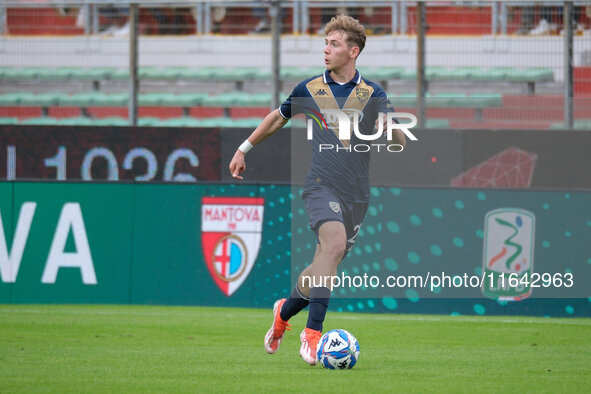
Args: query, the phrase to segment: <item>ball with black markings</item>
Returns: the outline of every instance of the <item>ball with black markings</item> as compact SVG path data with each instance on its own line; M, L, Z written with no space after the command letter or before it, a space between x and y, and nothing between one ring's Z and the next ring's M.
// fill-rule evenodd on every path
M324 368L331 369L351 369L356 365L360 352L359 344L356 338L349 332L343 329L335 329L325 333L320 339L318 346L318 361Z

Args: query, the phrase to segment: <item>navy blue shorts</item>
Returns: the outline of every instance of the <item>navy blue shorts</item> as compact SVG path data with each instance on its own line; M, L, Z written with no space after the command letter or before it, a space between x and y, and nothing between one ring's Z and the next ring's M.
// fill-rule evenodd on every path
M346 231L347 241L346 250L343 258L348 254L355 241L368 208L369 203L353 203L344 201L335 193L329 188L325 187L315 187L309 190L305 190L302 196L309 216L309 223L310 227L316 234L318 242L318 230L323 223L330 221L338 221L343 223Z

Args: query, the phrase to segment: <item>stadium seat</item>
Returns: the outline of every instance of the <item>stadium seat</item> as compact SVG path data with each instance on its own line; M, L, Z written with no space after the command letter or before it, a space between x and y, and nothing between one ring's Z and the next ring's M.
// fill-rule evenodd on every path
M234 122L232 119L225 117L218 117L216 118L215 118L198 119L198 127L234 127Z
M138 101L140 106L178 106L182 107L195 106L200 104L204 97L209 96L204 93L186 93L182 94L166 93L147 93L138 95Z
M471 67L462 67L448 68L440 66L427 66L426 71L426 78L431 81L449 81L462 80L485 81L536 82L552 81L554 78L552 69L538 67L522 69L511 67L495 67L491 68ZM196 68L192 67L174 67L160 68L143 66L138 68L138 75L141 79L158 80L189 80L212 81L238 81L268 79L271 75L270 71L254 67L237 67L233 68L207 67ZM96 67L92 68L73 67L55 68L26 67L1 67L0 72L0 79L13 81L18 80L69 80L92 81L105 79L120 80L128 79L130 71L126 68ZM360 67L361 74L371 80L378 81L399 79L406 80L416 80L416 70L392 66L374 68L370 67ZM318 75L325 71L323 67L307 67L287 66L280 69L280 76L282 80L302 80L314 75Z
M529 69L520 70L508 75L507 78L508 81L517 82L535 82L552 81L554 76L552 70L547 68L531 68Z
M437 80L441 80L441 76L444 76L446 72L450 72L444 67L440 66L427 66L425 70L425 75L426 79L430 81Z
M33 117L35 118L30 118L22 120L19 122L20 124L33 125L54 125L58 124L58 119L51 117Z
M494 68L474 70L470 76L470 80L477 81L501 82L506 80L507 76L511 74L516 72L516 69L511 67L494 67Z
M482 108L493 107L502 107L503 102L502 94L494 93L475 93L463 98L458 98L453 101L453 107Z
M37 75L46 73L48 69L41 67L25 67L23 68L14 68L6 70L4 74L4 78L11 81L18 80L32 80L37 78Z
M478 67L459 67L447 69L449 68L436 70L429 78L429 80L434 81L466 81L470 79L472 75L478 73L481 69Z
M179 79L186 80L194 80L207 81L212 79L214 75L218 68L214 67L205 67L201 68L184 68L178 69L179 73Z
M82 93L76 93L69 95L67 95L60 99L59 105L65 107L85 107L92 106L97 93L93 92L84 92Z
M39 93L41 94L27 95L24 96L20 99L19 104L21 106L33 106L48 107L58 105L61 99L67 96L65 93Z
M103 67L99 68L92 68L88 69L82 68L72 69L72 73L70 77L72 80L83 81L98 81L103 80L110 79L115 70L112 68Z
M22 100L27 98L33 96L33 93L25 92L18 92L14 93L6 93L0 95L0 106L12 107L13 106L19 106Z
M94 124L92 118L84 117L80 116L82 117L75 117L58 119L56 123L56 124L61 125L72 125L85 126L89 126Z
M138 76L140 79L151 80L160 80L161 78L161 73L162 71L155 67L138 67Z
M69 80L74 71L74 68L66 67L60 68L49 68L45 69L41 72L36 73L35 78L40 80L53 81L60 81Z
M400 73L400 79L410 81L415 81L417 77L416 69L406 69Z
M272 97L272 93L255 93L247 96L242 96L236 103L237 106L254 107L268 107L271 105Z
M434 67L430 66L431 67L426 67L425 74L425 79L430 80L433 78L437 78L436 76L447 71L445 67L435 66ZM400 79L404 80L408 80L415 81L417 77L416 69L406 69L399 73Z
M15 117L0 117L0 125L8 125L15 124L19 123L19 119Z
M591 119L578 119L573 121L573 129L578 130L591 130ZM565 129L566 127L564 123L562 122L558 122L560 123L555 123L551 125L550 129Z
M59 105L65 107L84 107L93 106L94 98L97 94L97 92L85 92L83 93L78 93L70 95L66 95L59 100Z
M92 125L97 126L128 126L129 124L129 120L125 118L119 117L108 117L104 118L96 118L92 119Z
M295 80L299 81L311 77L307 72L305 68L293 66L283 66L280 70L280 78L283 80Z
M138 95L138 104L141 106L147 106L151 107L160 106L164 98L174 95L173 93L146 93Z
M115 69L111 72L110 77L110 79L113 80L120 80L118 81L125 80L129 80L129 70L127 69Z
M167 94L163 96L161 100L160 105L165 106L176 106L185 107L196 106L201 104L205 98L209 97L209 95L205 93L183 93L179 94Z
M60 97L59 102L59 106L72 107L89 107L93 106L104 107L113 107L124 106L128 104L128 93L121 93L107 94L100 92L86 92L84 93L79 93Z
M416 105L416 97L417 97L416 93L405 93L407 94L395 95L397 96L392 95L388 96L394 108L405 107L403 108L411 107L415 107Z
M173 81L181 79L181 74L186 71L186 67L169 67L167 68L161 68L157 70L157 74L154 72L154 79Z
M240 67L229 70L225 70L224 76L217 78L220 80L235 80L240 81L249 80L253 80L258 71L258 68L252 67Z
M508 76L508 81L513 82L526 82L527 86L528 94L532 95L535 94L535 83L539 82L552 81L554 76L552 69L542 68L533 68L529 69L521 70L518 72Z
M271 102L271 93L256 93L252 94L241 92L229 92L213 96L204 97L201 102L201 105L207 107L222 107L229 108L234 106L249 107L260 107L269 106Z
M162 121L159 126L170 127L202 127L199 119L188 117L181 117L179 118L170 118Z
M235 103L238 99L239 94L236 92L230 92L228 93L223 93L218 95L205 97L202 101L202 106L209 107L230 107L235 105Z
M153 127L160 126L162 122L162 120L158 118L154 117L141 117L140 119L139 117L137 122L138 126L142 126Z
M48 68L29 67L22 68L4 68L0 74L0 78L13 81L18 80L44 80L51 81L74 80L78 80L82 81L107 79L116 70L111 68L92 68L88 69L76 67Z
M179 107L187 107L200 105L204 98L209 96L205 93L184 93L180 94L168 93L147 93L139 95L138 100L140 106L156 106Z
M270 81L271 79L271 71L267 69L258 69L254 75L252 79L255 81Z
M127 106L129 99L129 94L125 93L104 94L100 92L97 92L93 99L92 105L100 107L112 107Z

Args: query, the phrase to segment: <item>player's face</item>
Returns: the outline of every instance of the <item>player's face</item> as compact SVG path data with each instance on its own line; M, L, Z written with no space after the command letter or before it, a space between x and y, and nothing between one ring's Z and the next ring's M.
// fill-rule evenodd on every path
M330 71L337 70L343 67L355 58L354 53L355 53L354 48L349 47L347 43L347 33L340 31L333 31L325 39L324 57L326 68Z

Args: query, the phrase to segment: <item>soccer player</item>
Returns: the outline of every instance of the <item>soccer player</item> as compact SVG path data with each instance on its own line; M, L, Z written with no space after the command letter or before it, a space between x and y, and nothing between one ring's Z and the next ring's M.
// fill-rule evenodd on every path
M323 283L320 279L336 275L338 265L353 246L369 204L369 153L344 149L358 142L363 142L353 133L350 140L339 140L338 128L333 125L330 132L315 129L313 133L312 144L315 148L310 171L306 179L302 196L309 216L311 229L316 233L317 247L312 263L303 270L289 298L276 301L273 310L273 324L264 339L265 350L271 354L278 350L290 318L309 305L307 325L300 335L301 344L300 355L310 365L317 364L317 348L330 298L330 283ZM246 169L245 156L249 150L285 125L290 118L298 113L321 113L329 109L364 113L358 127L361 134L371 134L380 113L394 112L384 91L377 85L363 78L356 69L356 61L366 42L365 28L357 20L349 16L340 15L331 19L325 28L325 37L324 57L326 68L324 73L299 83L285 102L277 109L271 112L240 146L234 155L229 166L232 176L237 179L244 179L240 174ZM404 146L405 138L402 130L394 130L392 143ZM320 144L331 144L342 149L318 151ZM309 100L311 108L298 103L298 98Z

